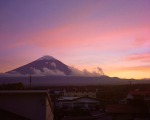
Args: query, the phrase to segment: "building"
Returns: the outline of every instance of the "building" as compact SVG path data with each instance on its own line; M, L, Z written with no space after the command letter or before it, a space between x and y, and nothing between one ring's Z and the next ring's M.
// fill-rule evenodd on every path
M142 107L129 105L124 105L126 104L122 105L118 104L119 105L107 105L106 110L107 113L109 113L107 114L111 116L112 120L131 120L129 119L133 120L137 119L144 120L149 120L146 118L149 118L148 112L146 108L143 106Z
M149 110L150 113L150 90L142 91L138 89L137 90L129 92L126 99L128 104L135 105L146 105Z
M71 110L69 109L75 109L77 108L86 110L90 110L90 111L94 110L99 109L102 104L103 103L99 100L94 98L86 97L61 97L63 98L59 98L57 102L57 106L60 108L67 109Z
M96 98L97 93L98 89L94 89L82 88L66 88L68 89L64 89L63 92L63 96L66 97L73 97L71 96L78 97L83 97L87 96L92 98Z
M111 115L113 120L117 120L124 119L124 120L133 119L148 120L150 117L150 91L146 90L148 91L141 91L137 89L138 90L132 91L130 91L127 96L124 100L123 104L112 105L108 105L107 104L106 111L109 115Z
M10 116L11 118L11 120L53 120L54 116L53 115L53 111L50 98L49 95L49 91L45 90L12 90L10 91L0 91L0 118L3 119L7 119L6 116Z

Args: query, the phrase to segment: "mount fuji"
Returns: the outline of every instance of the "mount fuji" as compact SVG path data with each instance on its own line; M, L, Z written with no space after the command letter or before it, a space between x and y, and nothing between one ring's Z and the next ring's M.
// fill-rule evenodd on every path
M56 86L79 85L90 85L109 84L128 84L128 81L131 79L121 79L116 77L112 77L106 76L102 74L102 75L98 73L91 73L86 70L81 71L77 69L73 68L70 67L53 57L51 56L44 56L32 62L17 68L7 72L3 74L0 74L0 84L9 83L14 83L21 82L26 85L28 85L29 77L29 75L32 75L32 84L36 86L37 85L45 86L47 85ZM143 84L144 80L139 80L135 82L137 83L142 81ZM150 83L150 80L145 80L145 83Z
M17 74L27 75L31 74L29 75L55 75L59 76L59 75L63 76L70 75L72 71L71 72L71 68L70 70L69 67L60 61L51 56L44 56L28 64L24 65L20 67L7 72L5 73L14 74L18 73Z

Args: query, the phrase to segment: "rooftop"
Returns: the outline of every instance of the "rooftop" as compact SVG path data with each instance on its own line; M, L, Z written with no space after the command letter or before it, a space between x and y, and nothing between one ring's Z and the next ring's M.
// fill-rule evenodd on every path
M50 91L48 90L2 90L1 89L0 94L21 94L19 93L23 94L26 93L37 94L41 94L41 93L45 94L46 92L46 94Z
M129 94L133 95L137 95L150 96L150 90L144 91L137 90L129 92Z

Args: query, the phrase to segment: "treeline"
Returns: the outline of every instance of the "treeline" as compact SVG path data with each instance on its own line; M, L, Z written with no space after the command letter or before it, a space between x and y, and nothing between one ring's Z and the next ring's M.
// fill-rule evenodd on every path
M5 84L0 85L0 90L20 90L24 89L24 85L20 82L19 83Z

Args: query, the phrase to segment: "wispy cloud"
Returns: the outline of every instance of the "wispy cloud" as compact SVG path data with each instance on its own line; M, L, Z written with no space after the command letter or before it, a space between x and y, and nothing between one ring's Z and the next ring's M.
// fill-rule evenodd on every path
M148 35L144 37L143 35L143 38L136 38L135 41L135 46L140 47L145 46L149 47L150 45L150 36L149 37ZM146 37L146 38L145 39L145 37Z
M145 53L143 54L137 54L131 55L126 58L127 61L137 61L146 62L150 62L150 53Z

